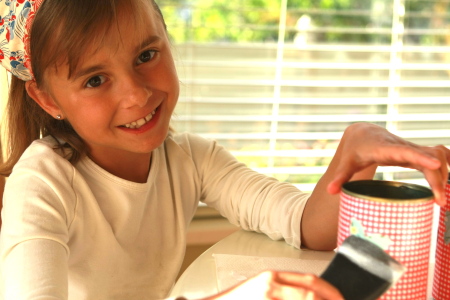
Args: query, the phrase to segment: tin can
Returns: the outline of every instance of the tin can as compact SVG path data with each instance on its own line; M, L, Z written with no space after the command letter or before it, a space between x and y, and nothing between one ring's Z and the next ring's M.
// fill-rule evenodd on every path
M432 296L434 300L446 300L450 299L450 202L450 180L446 186L446 198L447 202L446 206L440 208L439 217L439 221L436 245L435 261L434 278L433 277Z
M339 216L338 239L338 246L350 235L356 235L370 240L382 248L405 267L406 271L397 283L379 299L387 300L414 299L426 299L429 272L431 237L433 218L433 194L429 188L418 185L392 181L362 180L364 181L354 181L344 184L342 189Z

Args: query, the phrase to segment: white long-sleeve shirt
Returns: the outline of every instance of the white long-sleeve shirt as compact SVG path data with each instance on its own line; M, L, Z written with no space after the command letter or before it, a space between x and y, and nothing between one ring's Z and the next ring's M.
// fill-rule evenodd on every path
M54 150L55 142L50 136L34 142L24 153L7 182L5 190L2 214L3 225L0 236L0 299L96 299L160 299L166 297L174 282L184 257L187 227L194 216L199 200L215 208L231 222L245 229L265 233L274 239L284 239L293 246L300 247L300 225L301 217L308 195L301 192L293 186L256 173L234 159L225 149L213 142L191 134L170 135L161 146L153 151L150 171L146 183L135 183L117 177L105 171L86 156L73 166Z

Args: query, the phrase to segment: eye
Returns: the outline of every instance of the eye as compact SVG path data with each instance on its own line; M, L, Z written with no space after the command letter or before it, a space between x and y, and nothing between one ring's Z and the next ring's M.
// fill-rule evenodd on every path
M139 55L137 62L138 66L140 64L145 63L149 61L153 58L156 53L156 51L154 50L147 50L143 52Z
M104 83L106 79L105 78L104 76L98 75L100 76L95 76L89 79L86 84L86 87L90 88L94 88L99 86Z

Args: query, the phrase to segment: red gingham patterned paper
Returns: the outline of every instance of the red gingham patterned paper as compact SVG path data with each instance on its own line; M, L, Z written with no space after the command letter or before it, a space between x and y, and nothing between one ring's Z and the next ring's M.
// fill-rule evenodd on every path
M366 235L379 234L389 237L392 242L387 251L391 256L404 265L407 269L398 282L386 293L379 299L388 300L418 300L426 299L428 278L433 212L433 201L410 201L406 202L396 201L374 201L354 197L341 192L341 198L339 218L338 246L350 235L351 219L355 218L363 225Z
M432 291L432 295L433 299L438 300L446 300L450 299L450 243L446 243L444 238L446 229L446 223L450 225L450 186L449 182L446 186L446 193L447 205L440 209L439 223L437 241L436 245L435 268ZM448 212L449 216L446 216L446 212Z

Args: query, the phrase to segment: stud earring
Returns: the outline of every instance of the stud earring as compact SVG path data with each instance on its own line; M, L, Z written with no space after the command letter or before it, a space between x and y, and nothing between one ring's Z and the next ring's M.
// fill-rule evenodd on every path
M62 116L58 114L56 117L56 119L61 120L62 118Z

